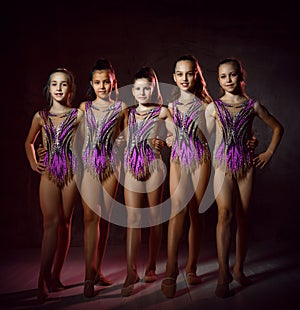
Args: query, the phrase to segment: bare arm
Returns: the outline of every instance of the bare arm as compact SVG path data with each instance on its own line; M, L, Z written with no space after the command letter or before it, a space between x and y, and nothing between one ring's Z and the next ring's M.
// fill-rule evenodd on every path
M216 123L215 112L214 106L213 103L209 103L211 104L208 104L205 110L205 129L204 133L207 138L209 138L212 134L214 131Z
M258 167L262 168L269 162L271 158L278 146L280 142L283 135L284 130L282 125L280 123L274 116L270 114L266 108L258 102L256 102L254 106L255 111L260 119L269 127L271 128L273 132L271 140L269 145L266 151L261 153L257 156L253 160L256 167Z
M33 117L32 121L31 126L26 139L25 144L25 149L28 161L29 161L31 168L35 171L39 173L43 173L45 170L45 166L41 163L38 162L36 158L36 154L35 150L34 143L37 137L40 132L42 127L41 122L41 118L37 112ZM39 155L43 155L43 149L42 151L40 147Z

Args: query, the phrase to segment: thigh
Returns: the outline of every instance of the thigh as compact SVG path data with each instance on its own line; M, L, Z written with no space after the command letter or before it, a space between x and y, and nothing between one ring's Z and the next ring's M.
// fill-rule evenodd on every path
M115 200L116 195L119 183L115 175L111 174L106 180L102 182L100 199L101 211L101 217L105 218L105 219L109 221L112 210L113 204Z
M192 183L191 174L183 169L182 170L181 166L175 163L171 163L170 166L170 191L172 203L172 205L176 204L180 204L184 208L188 203L194 194L193 184Z
M251 198L253 186L254 170L252 167L248 172L245 177L242 178L237 180L237 206L242 209L243 213L247 213L250 205Z
M221 169L217 168L216 170L215 168L214 183L214 188L216 197L216 201L218 206L218 210L227 209L231 211L232 211L233 207L234 189L235 183L233 179L230 175L224 175L224 173Z
M46 174L42 175L41 176L39 188L39 191L40 207L44 218L48 218L48 219L52 218L59 217L59 212L61 201L61 193L60 189L54 182L50 180Z
M199 207L201 202L207 188L210 177L210 164L209 162L201 164L198 169L196 169L194 173L191 175L193 184L195 205L197 206L197 210Z
M76 199L78 196L78 190L74 179L71 181L61 189L62 205L62 210L64 218L68 220L72 217L73 212Z

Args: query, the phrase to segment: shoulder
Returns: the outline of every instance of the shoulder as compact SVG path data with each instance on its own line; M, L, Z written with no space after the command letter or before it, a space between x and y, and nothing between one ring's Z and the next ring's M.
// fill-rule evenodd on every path
M77 108L77 117L80 121L82 117L83 117L84 113L84 111L83 110L79 108L78 110Z
M209 113L214 113L215 111L215 104L213 100L211 103L205 105L205 110Z
M85 101L83 102L81 102L79 106L79 109L83 111L85 111L86 106L87 102Z
M128 106L124 101L120 101L122 111L127 111L128 110Z
M160 112L159 116L162 117L167 117L168 116L170 112L168 108L164 106L161 106Z

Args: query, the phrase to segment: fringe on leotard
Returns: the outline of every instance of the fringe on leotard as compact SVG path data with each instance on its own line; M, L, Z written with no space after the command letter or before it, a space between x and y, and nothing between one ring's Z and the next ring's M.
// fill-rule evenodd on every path
M74 172L77 166L77 160L75 155L72 150L72 141L76 124L78 110L75 107L63 116L65 118L56 128L53 123L51 116L48 111L40 111L40 114L44 122L44 129L47 153L45 154L43 162L46 167L46 172L48 175L49 179L56 183L60 187L62 187L72 180Z

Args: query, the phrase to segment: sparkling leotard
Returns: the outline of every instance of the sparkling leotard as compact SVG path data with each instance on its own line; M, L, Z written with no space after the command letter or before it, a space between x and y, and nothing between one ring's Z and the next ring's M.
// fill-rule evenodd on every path
M122 110L122 105L120 101L115 102L106 109L100 112L98 108L91 102L87 102L85 111L86 131L86 141L82 153L84 168L88 170L93 176L98 177L101 182L113 173L113 166L116 165L117 160L115 152L113 150L113 145L116 132L116 125L119 120L119 117ZM95 115L95 111L101 113L101 120L96 120L100 118Z
M178 104L182 104L177 100L172 103L172 112L175 125L176 136L174 144L171 151L171 162L175 162L181 165L181 167L187 170L192 171L201 164L210 159L210 153L207 141L203 133L197 124L197 123L201 122L201 118L203 115L204 109L203 105L199 99L194 99L190 104L185 114L178 109Z
M152 147L149 140L152 138L156 137L154 132L157 127L159 119L158 117L161 109L160 105L159 107L154 108L147 112L145 118L140 121L136 121L136 108L132 108L129 113L128 120L128 131L129 129L127 147L125 153L125 170L130 171L133 176L138 180L143 181L149 179L149 178L154 170L159 168L163 169L160 165L161 161L156 160L160 157L160 153Z
M54 115L47 111L40 111L39 113L43 120L43 136L44 146L46 147L47 151L44 157L44 163L46 167L46 172L51 180L53 180L58 186L62 187L68 183L73 178L73 174L76 167L77 161L75 155L72 150L72 142L77 119L78 110L74 108L69 111L70 112L58 115ZM56 128L53 122L54 117L63 119Z
M219 99L214 102L217 114L217 123L221 132L222 136L216 143L214 154L214 165L217 167L224 167L226 173L230 174L235 177L243 177L248 170L252 167L252 161L253 157L251 152L246 143L251 136L252 123L255 115L254 107L255 99L250 99L238 106L234 106L224 103ZM237 112L233 112L232 109L238 109Z

